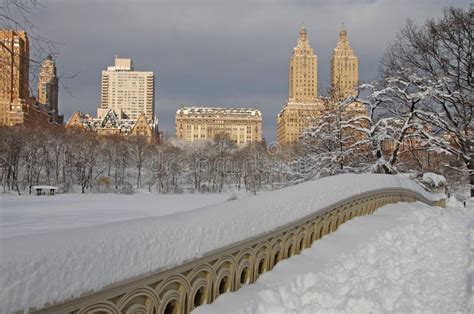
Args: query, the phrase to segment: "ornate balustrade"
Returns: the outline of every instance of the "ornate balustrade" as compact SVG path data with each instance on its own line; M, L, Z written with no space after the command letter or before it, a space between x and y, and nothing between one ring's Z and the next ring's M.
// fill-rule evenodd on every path
M351 197L317 211L312 214L267 233L211 252L202 257L170 269L160 270L148 275L111 285L99 292L86 293L81 297L41 309L36 313L124 313L131 314L152 313L167 314L188 313L201 304L211 303L223 293L238 290L242 285L254 283L262 273L272 270L278 262L297 254L325 235L335 231L343 223L355 217L371 214L378 208L390 203L419 201L432 205L445 207L444 200L434 202L411 190L394 188L371 191Z

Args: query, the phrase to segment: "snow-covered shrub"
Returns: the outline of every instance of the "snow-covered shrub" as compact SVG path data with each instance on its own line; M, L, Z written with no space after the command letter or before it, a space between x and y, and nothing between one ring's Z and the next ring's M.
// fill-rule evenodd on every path
M446 179L444 176L436 174L431 172L424 173L422 179L425 184L432 188L437 188L444 187L446 184Z
M429 172L427 172L422 175L423 176L419 175L415 180L427 190L432 192L441 193L446 193L449 198L449 191L448 193L447 186L447 182L445 177L441 175L435 173Z
M227 201L231 201L236 200L238 199L237 195L233 194L227 199Z
M120 191L121 194L134 194L134 189L132 184L128 182L125 182L119 191Z

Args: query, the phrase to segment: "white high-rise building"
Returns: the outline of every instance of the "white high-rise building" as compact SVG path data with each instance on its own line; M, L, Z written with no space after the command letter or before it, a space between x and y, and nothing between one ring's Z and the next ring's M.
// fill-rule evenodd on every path
M143 112L148 121L154 120L154 73L150 71L134 71L133 60L126 58L119 58L115 56L115 66L109 66L106 70L102 71L101 90L101 104L97 114L100 119L110 108L124 117L122 118L137 119Z

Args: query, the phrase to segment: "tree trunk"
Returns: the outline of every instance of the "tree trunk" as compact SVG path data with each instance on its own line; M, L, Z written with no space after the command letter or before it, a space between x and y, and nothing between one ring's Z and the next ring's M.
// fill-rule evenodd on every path
M472 159L474 154L472 154L471 157L471 161L468 166L469 171L470 175L470 182L471 198L473 198L474 196L474 162L472 162Z
M467 167L469 172L470 182L470 190L471 198L474 197L474 140L468 140L468 148L470 152L470 159L467 163Z

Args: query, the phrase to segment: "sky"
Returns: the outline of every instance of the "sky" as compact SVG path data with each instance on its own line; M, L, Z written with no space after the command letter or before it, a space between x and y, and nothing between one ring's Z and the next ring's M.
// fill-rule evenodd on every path
M300 27L304 22L311 45L318 57L318 89L320 94L328 89L331 52L337 42L339 31L344 23L352 46L359 58L359 80L366 82L377 78L380 60L389 44L409 18L420 24L428 18L440 16L444 7L451 5L467 7L471 0L242 0L236 1L214 0L43 0L44 7L37 8L32 19L40 35L60 44L56 45L56 63L63 86L60 90L59 107L67 120L75 110L95 115L100 102L100 85L101 71L113 64L115 54L125 58L132 58L136 70L155 72L155 111L159 121L159 129L167 136L173 136L175 131L175 112L182 105L259 108L263 114L263 135L268 142L276 138L276 116L288 97L288 62L297 40Z

